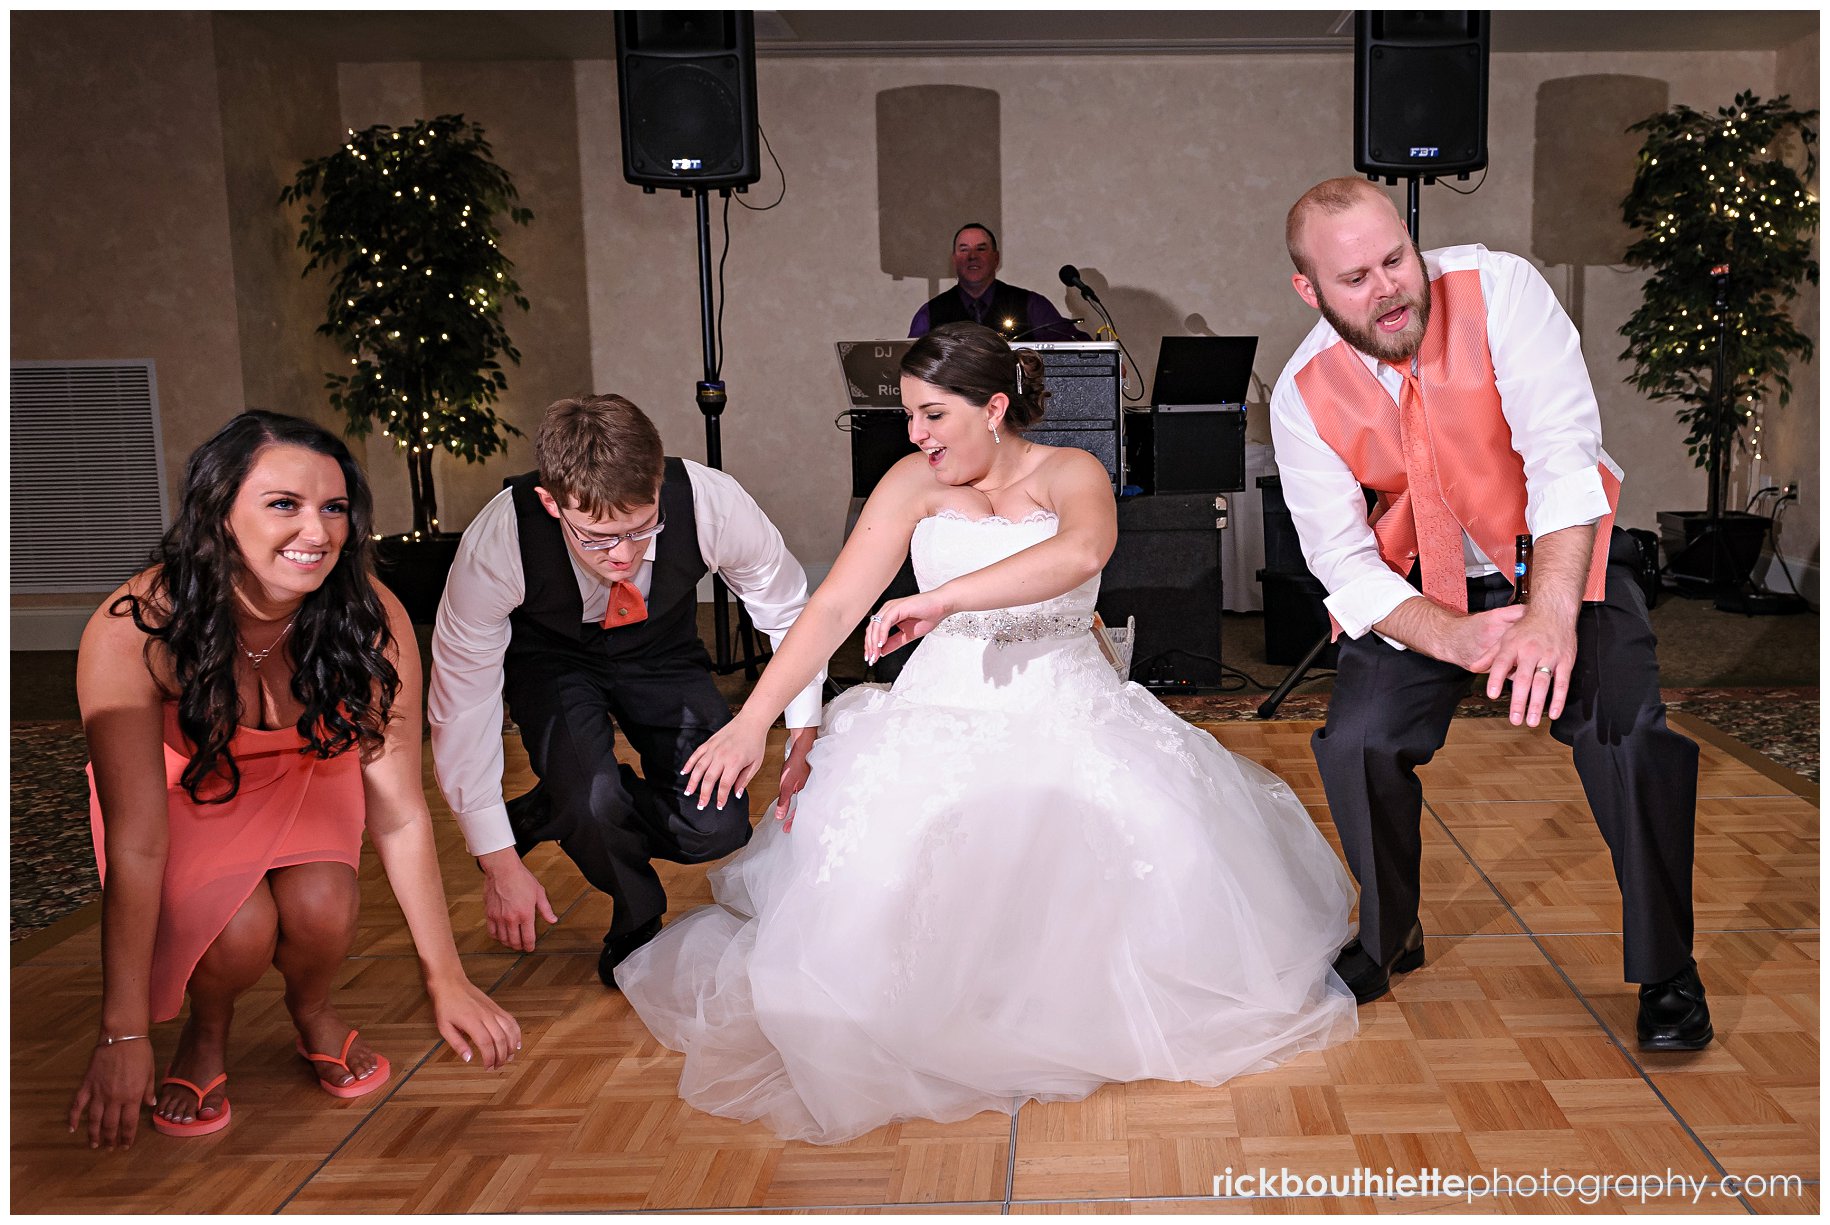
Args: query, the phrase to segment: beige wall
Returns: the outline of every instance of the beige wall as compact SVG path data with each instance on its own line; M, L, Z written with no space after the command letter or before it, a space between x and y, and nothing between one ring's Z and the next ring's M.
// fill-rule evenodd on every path
M1815 604L1818 598L1821 567L1820 531L1822 514L1819 421L1821 381L1818 361L1797 364L1793 371L1794 394L1788 407L1771 409L1764 418L1765 458L1762 467L1770 484L1798 478L1801 488L1798 502L1783 512L1778 547L1801 590ZM1791 94L1792 104L1802 110L1820 107L1820 37L1815 34L1779 52L1774 93ZM1815 339L1819 337L1819 287L1805 285L1794 309L1800 328ZM1767 572L1766 581L1774 590L1787 590L1786 575L1776 567Z
M529 436L513 440L508 453L480 466L443 456L436 474L445 522L462 526L502 487L502 477L534 468L532 439L541 411L556 399L592 392L578 143L572 64L563 62L427 64L423 75L427 114L460 112L484 128L496 161L512 175L521 203L535 214L526 228L501 220L501 250L516 264L515 275L531 305L527 313L509 306L503 317L510 336L522 356L518 366L502 358L509 384L497 411Z
M341 424L325 395L323 372L335 368L340 354L333 341L315 333L324 316L328 283L323 277L301 278L304 256L297 248L298 210L279 206L279 196L305 161L329 151L340 133L336 66L329 61L300 55L296 49L239 16L219 13L213 20L224 163L245 405L308 417L337 429Z
M673 451L702 458L704 427L691 395L701 364L693 205L673 192L648 195L622 181L614 65L606 62L299 64L225 17L207 17L15 16L14 356L159 356L170 456L179 458L246 396L297 409L320 389L327 344L305 335L317 321L324 281L299 282L291 225L262 202L301 160L352 127L457 110L482 123L537 219L503 238L535 309L507 320L524 362L510 368L504 415L529 432L547 401L585 388L626 393L655 416ZM727 468L745 481L816 574L837 552L850 483L847 440L831 423L843 404L831 342L900 334L935 282L884 273L877 93L914 85L996 90L998 182L974 189L997 202L1007 277L1068 305L1053 270L1073 261L1102 292L1146 371L1164 332L1258 333L1258 375L1271 381L1313 318L1289 290L1280 226L1286 204L1315 179L1351 170L1351 61L1338 54L900 58L763 58L758 65L760 115L789 180L785 203L768 213L732 207L724 333L730 401L723 432ZM1815 95L1816 39L1782 53L1499 54L1492 57L1491 171L1475 195L1425 188L1421 220L1425 245L1475 241L1533 256L1583 327L1610 450L1628 467L1622 521L1650 527L1656 509L1700 505L1704 489L1667 406L1647 404L1624 384L1617 328L1635 306L1642 275L1615 266L1544 264L1548 210L1568 192L1618 193L1620 170L1541 139L1539 104L1599 76L1618 93L1714 107L1744 88ZM1816 392L1810 370L1791 410L1773 417L1774 444L1808 492L1786 527L1786 553L1816 555ZM519 440L505 457L479 468L446 462L440 471L445 526L460 527L507 475L531 464L531 447ZM385 529L405 526L404 472L389 450L369 448ZM934 223L958 194L942 166L925 169L935 189L887 203L913 224ZM775 198L772 164L749 201ZM124 163L137 191L117 190Z
M1164 332L1258 333L1258 375L1270 382L1314 318L1290 291L1280 228L1286 205L1315 179L1351 171L1351 68L1344 54L982 59L765 59L759 66L759 109L790 182L783 207L761 215L734 210L726 332L731 405L725 428L727 467L746 481L811 565L831 560L841 535L848 478L846 440L830 424L841 403L830 342L901 333L930 285L880 273L874 98L877 91L922 83L993 87L1001 93L1005 277L1068 304L1053 272L1063 262L1077 262L1108 303L1146 372ZM578 65L580 110L602 134L584 160L594 368L600 388L621 390L654 411L672 445L694 456L701 429L689 397L698 348L691 207L677 196L645 196L620 181L613 64ZM1772 53L1493 56L1489 176L1473 196L1426 187L1420 215L1425 246L1477 241L1532 256L1537 194L1575 189L1600 171L1581 162L1540 171L1534 156L1538 89L1555 78L1624 73L1664 83L1670 101L1713 107L1743 88L1772 89ZM1562 299L1581 317L1610 449L1628 468L1622 521L1652 527L1656 509L1700 505L1704 488L1667 407L1648 404L1624 384L1617 328L1635 306L1642 275L1616 267L1541 266ZM753 195L773 199L773 169Z
M12 16L12 198L11 303L13 360L154 359L169 483L176 490L189 452L243 405L243 386L221 117L209 16L197 14L17 13Z

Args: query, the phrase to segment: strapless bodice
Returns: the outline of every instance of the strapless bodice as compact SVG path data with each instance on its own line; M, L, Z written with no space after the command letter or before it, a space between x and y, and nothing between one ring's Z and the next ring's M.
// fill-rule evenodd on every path
M999 516L972 519L954 511L943 511L918 522L911 544L911 557L920 588L925 591L993 564L1054 536L1060 523L1055 515L1043 510L1015 520ZM944 620L934 633L941 636L962 636L1007 642L1066 637L1089 630L1100 585L1097 574L1070 591L1047 600L995 610L956 614Z

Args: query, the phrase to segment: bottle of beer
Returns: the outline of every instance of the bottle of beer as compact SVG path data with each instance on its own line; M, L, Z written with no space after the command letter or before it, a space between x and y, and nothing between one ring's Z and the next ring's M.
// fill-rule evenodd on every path
M1515 564L1514 575L1515 597L1513 602L1517 604L1525 604L1529 602L1530 590L1530 566L1533 549L1533 538L1528 534L1519 534L1515 540Z

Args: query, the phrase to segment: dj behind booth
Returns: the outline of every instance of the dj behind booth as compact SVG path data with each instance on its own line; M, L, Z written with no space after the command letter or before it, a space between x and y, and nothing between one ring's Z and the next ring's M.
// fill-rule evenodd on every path
M1213 692L1221 687L1222 534L1228 525L1228 495L1246 490L1246 399L1257 342L1256 337L1165 337L1152 386L1154 404L1143 409L1124 409L1120 346L1112 341L1018 342L1042 356L1049 397L1043 421L1025 436L1048 445L1080 447L1103 462L1118 496L1118 544L1103 574L1098 610L1106 624L1119 627L1135 616L1131 678L1159 692ZM911 340L842 341L836 347L850 405L836 421L851 436L852 496L846 527L850 532L866 497L889 467L912 450L900 398L899 363ZM880 661L871 675L889 681L901 670L903 652ZM916 590L911 568L906 563L885 598Z

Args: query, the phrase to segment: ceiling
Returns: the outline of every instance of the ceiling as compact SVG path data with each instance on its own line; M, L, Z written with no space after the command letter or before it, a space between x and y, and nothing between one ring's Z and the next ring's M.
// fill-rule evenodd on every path
M1351 52L1353 40L1352 10L1248 11L1001 11L773 10L756 13L758 57L805 55L982 55L1334 51ZM341 61L591 59L615 58L610 11L397 11L243 12L232 14L300 47ZM1816 9L1779 10L1495 11L1491 39L1492 52L1776 50L1818 30Z

